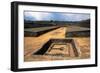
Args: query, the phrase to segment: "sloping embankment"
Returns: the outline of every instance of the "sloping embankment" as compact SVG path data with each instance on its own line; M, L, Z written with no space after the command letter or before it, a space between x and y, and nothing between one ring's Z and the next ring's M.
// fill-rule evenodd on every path
M37 30L32 30L32 28L27 29L29 30L25 29L24 32L24 36L28 37L26 36L32 36L37 37L43 34L56 29L61 28L57 26L54 27L46 27L45 30L42 26L39 30L35 29ZM33 29L34 29L34 28L33 27ZM43 29L42 30L42 28L43 28Z

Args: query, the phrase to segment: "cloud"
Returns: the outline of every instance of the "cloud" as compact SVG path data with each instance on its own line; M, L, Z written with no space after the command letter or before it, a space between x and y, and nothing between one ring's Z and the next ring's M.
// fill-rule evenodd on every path
M41 20L47 21L51 20L60 21L78 21L85 20L90 18L90 15L89 14L75 13L66 13L52 12L28 12L30 11L26 12L28 11L24 12L24 16L25 18L23 19L27 20L38 21L43 21Z
M43 13L43 12L24 12L24 17L30 17L30 18L35 18L33 20L46 20L51 18L51 13ZM26 18L25 18L26 19ZM31 20L32 20L32 19Z
M80 13L82 14L76 13L66 13L68 14L65 13L61 15L63 15L65 19L65 20L70 21L79 21L83 20L90 19L90 15L88 14L84 14Z

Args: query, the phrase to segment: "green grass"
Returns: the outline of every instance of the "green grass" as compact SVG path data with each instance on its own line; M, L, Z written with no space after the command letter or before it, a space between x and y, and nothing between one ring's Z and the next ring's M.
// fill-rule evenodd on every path
M24 31L28 31L37 32L46 30L50 29L57 28L57 26L50 26L48 27L43 27L31 28L25 28Z

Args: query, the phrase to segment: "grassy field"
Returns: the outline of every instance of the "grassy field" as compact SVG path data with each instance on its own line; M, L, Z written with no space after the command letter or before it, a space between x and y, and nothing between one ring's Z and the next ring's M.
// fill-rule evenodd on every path
M24 31L28 31L37 32L47 30L59 27L57 26L52 26L50 27L42 27L30 28L25 28Z
M77 26L67 26L67 32L72 32L79 31L83 31L90 30L90 28L83 27Z

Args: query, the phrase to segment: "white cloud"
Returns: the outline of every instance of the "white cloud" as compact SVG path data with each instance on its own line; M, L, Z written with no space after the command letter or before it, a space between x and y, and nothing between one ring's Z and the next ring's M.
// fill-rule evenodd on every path
M65 14L61 14L66 18L64 19L75 21L85 20L90 18L90 15L88 14L86 14L80 13L81 14L77 13L63 13Z
M47 13L39 12L25 12L25 15L28 16L34 17L36 20L43 20L43 19L51 16L51 13Z
M25 11L25 16L33 17L35 21L36 20L55 20L68 21L76 21L85 20L90 18L90 15L89 14L85 14L79 13L81 14L77 13L55 13L51 12L53 13L47 12L34 12L30 11L29 13L29 11Z

